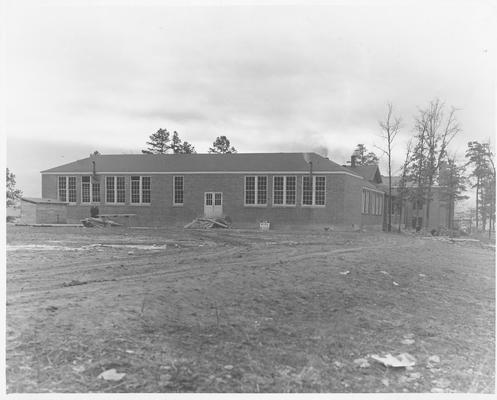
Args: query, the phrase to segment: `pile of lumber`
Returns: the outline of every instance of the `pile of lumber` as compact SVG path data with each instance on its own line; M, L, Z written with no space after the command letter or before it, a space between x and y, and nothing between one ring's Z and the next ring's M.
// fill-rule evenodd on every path
M226 229L231 227L230 222L223 218L207 218L203 217L201 218L197 218L183 227L186 229L205 229L218 228L222 228Z
M90 217L82 220L81 221L82 224L86 227L98 227L117 226L122 226L122 225L111 220L106 218L96 218Z

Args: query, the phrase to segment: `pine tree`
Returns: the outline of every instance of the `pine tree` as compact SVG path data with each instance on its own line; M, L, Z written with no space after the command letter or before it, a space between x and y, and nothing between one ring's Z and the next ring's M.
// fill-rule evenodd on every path
M230 141L227 137L223 135L216 138L217 139L213 142L213 146L209 149L208 153L215 153L226 154L237 153L237 151L232 145L230 148Z
M176 131L173 132L172 139L170 134L167 130L160 128L157 132L153 134L148 138L151 140L145 143L149 145L148 149L142 150L142 153L147 154L166 154L170 150L176 154L180 153L187 154L191 154L196 153L194 146L189 143L185 141L182 142L179 135Z
M160 128L156 133L150 135L149 140L146 144L150 146L146 149L141 152L147 154L166 154L166 153L170 147L169 145L170 141L170 133L165 129Z
M454 156L447 158L447 161L441 165L440 170L439 182L441 189L440 196L441 194L441 200L447 204L447 214L448 228L453 230L454 212L456 202L470 198L468 196L463 194L466 190L467 179L464 174L465 170L465 165L458 165Z
M368 152L366 146L363 144L358 144L355 149L353 153L355 157L355 163L359 166L378 165L379 159L377 155L373 152Z
M174 154L192 154L196 153L194 146L189 143L185 141L182 142L177 132L175 131L174 130L173 135L170 147Z
M481 143L477 141L468 142L468 147L465 156L468 160L465 166L472 166L473 168L469 176L472 182L472 187L476 189L476 206L475 211L476 229L479 229L480 216L486 216L486 212L485 207L482 213L482 204L485 200L484 193L488 190L485 190L485 185L489 186L487 182L495 182L495 169L493 169L493 157L489 143ZM493 201L493 207L495 207L495 201ZM495 187L495 183L493 183L493 187ZM496 197L492 195L491 197Z

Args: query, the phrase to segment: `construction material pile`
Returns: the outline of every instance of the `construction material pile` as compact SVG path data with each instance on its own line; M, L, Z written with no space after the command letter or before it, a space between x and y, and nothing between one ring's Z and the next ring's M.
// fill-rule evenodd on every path
M218 228L222 228L226 229L231 227L231 221L227 218L208 218L202 217L204 218L197 218L183 227L186 229L205 229Z
M117 226L122 226L122 225L111 220L106 218L96 218L90 217L82 220L81 221L82 224L86 227L98 227Z

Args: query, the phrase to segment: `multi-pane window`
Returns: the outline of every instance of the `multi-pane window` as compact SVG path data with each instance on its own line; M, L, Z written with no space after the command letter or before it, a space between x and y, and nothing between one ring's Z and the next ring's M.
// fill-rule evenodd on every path
M151 201L151 182L150 177L142 177L142 186L141 191L142 197L141 202L144 203L150 203Z
M303 181L302 204L305 205L325 205L325 193L326 189L325 178L324 176L313 176L311 181L311 176L304 176Z
M143 203L147 204L151 203L151 182L150 177L140 176L131 176L131 204L138 204Z
M96 202L100 202L100 183L91 178L91 176L82 176L81 191L81 202L84 203Z
M173 188L173 192L174 204L177 205L183 204L184 200L184 178L181 176L175 176L174 179Z
M83 176L82 179L81 199L82 204L83 203L89 203L91 200L90 188L91 184L90 180L90 176Z
M67 201L67 177L63 176L65 177L58 177L58 199L61 201Z
M363 189L362 194L362 214L380 215L384 214L383 213L383 194L367 189Z
M68 177L68 201L71 203L76 203L76 181L76 177Z
M296 201L296 177L292 176L275 176L273 179L273 204L278 205L295 205Z
M120 176L114 177L106 177L106 203L119 203L121 204L125 203L125 176Z
M106 202L109 203L115 203L115 177L106 177Z
M58 197L60 201L66 201L72 203L76 203L77 199L76 182L76 177L72 176L66 177L68 176L59 176L58 179Z
M101 201L100 192L100 182L93 181L91 186L92 188L92 201L95 202L99 202Z
M325 205L325 177L321 176L316 176L315 178L314 176L315 182L315 193L314 204L317 205Z
M367 192L364 188L362 191L362 213L365 214L367 213L367 205L366 198Z
M140 203L140 186L141 180L139 176L132 176L131 179L131 203Z
M263 205L267 204L267 176L245 176L245 205Z
M116 178L116 195L117 203L125 203L126 194L125 189L125 177L123 176L119 176L117 177Z

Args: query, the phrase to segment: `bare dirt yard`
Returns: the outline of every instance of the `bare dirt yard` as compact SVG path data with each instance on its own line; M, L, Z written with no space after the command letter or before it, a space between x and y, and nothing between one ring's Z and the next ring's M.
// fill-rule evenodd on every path
M272 392L495 392L495 249L476 242L452 242L397 234L318 231L193 230L173 229L142 230L118 228L52 228L8 226L7 233L7 309L6 356L7 392ZM370 357L408 353L417 360L410 368L388 368ZM114 368L119 380L106 380L98 375Z

